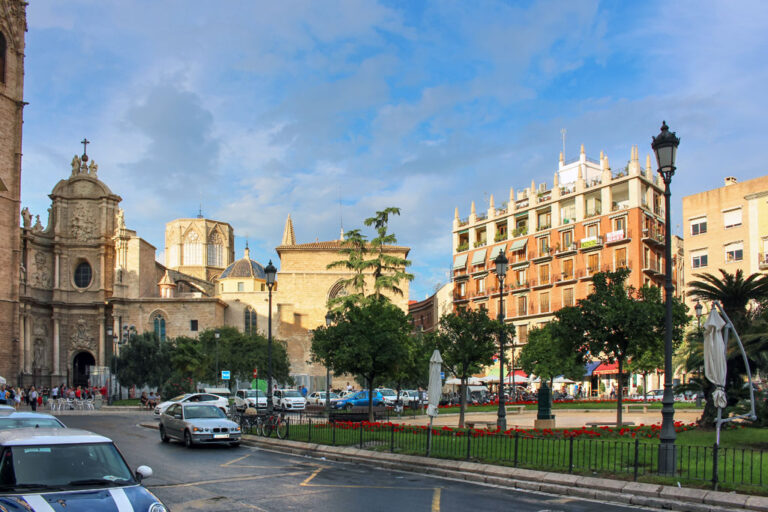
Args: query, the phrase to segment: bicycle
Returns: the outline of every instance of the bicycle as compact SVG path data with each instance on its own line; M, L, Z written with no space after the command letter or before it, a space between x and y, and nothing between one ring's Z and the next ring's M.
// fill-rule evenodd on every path
M283 439L287 436L288 430L288 421L283 413L278 414L274 412L270 415L258 416L258 419L256 423L257 434L266 437L270 437L273 431L274 431L279 439Z

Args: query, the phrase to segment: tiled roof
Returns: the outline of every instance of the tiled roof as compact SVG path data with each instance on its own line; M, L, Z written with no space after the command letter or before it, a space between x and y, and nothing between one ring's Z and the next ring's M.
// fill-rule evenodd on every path
M230 278L251 278L266 279L266 275L264 269L261 264L248 258L243 258L233 263L226 268L219 277L219 279Z

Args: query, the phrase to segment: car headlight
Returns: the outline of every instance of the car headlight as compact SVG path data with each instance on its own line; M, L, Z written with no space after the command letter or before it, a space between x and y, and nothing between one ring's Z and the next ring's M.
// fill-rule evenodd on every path
M149 507L148 512L168 512L167 508L162 504L158 502L154 503Z
M236 427L234 427L230 430L233 432L240 432L241 430L242 429L238 426Z

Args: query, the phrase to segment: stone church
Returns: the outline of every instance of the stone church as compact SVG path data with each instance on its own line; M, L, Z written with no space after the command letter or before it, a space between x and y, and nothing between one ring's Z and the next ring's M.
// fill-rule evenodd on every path
M119 352L120 343L132 333L155 332L161 340L183 335L194 337L202 330L231 325L245 332L267 333L269 294L263 265L251 259L247 245L242 258L235 260L235 233L228 223L202 217L174 219L165 225L165 264L156 261L156 248L127 227L126 214L119 206L121 199L99 177L98 165L87 153L87 139L82 156L74 156L69 166L62 162L62 179L53 188L45 224L20 203L24 38L26 27L24 0L0 0L0 211L0 354L0 375L10 383L23 385L102 384L106 379L111 355ZM346 292L339 283L350 275L342 269L327 270L328 263L345 257L339 253L341 240L297 244L292 219L288 216L281 244L276 248L279 257L277 281L272 293L272 325L274 338L286 341L293 376L300 384L324 387L325 369L308 363L312 329L324 324L327 300ZM405 296L391 298L407 312L408 283L401 283ZM389 251L404 259L410 250L404 247L387 247Z

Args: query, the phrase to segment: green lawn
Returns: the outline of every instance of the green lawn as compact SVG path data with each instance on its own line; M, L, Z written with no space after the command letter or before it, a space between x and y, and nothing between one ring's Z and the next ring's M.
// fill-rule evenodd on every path
M580 429L577 436L563 435L563 429L540 438L541 433L520 430L517 435L491 435L487 432L462 429L434 429L430 456L458 460L467 460L526 468L596 475L632 480L636 472L638 481L669 483L679 482L696 487L712 487L714 431L686 430L678 434L678 475L671 479L657 477L658 430L650 427L634 427L621 436L615 429ZM383 424L379 427L360 426L356 424L339 424L334 429L322 420L304 421L290 424L289 439L341 446L358 446L366 449L426 456L427 436L425 427ZM718 454L718 478L721 489L739 489L768 494L768 455L753 449L764 445L768 437L768 431L756 429L736 429L723 432L721 447Z
M135 406L139 407L140 401L137 397L136 399L131 399L115 400L112 405L121 406Z

